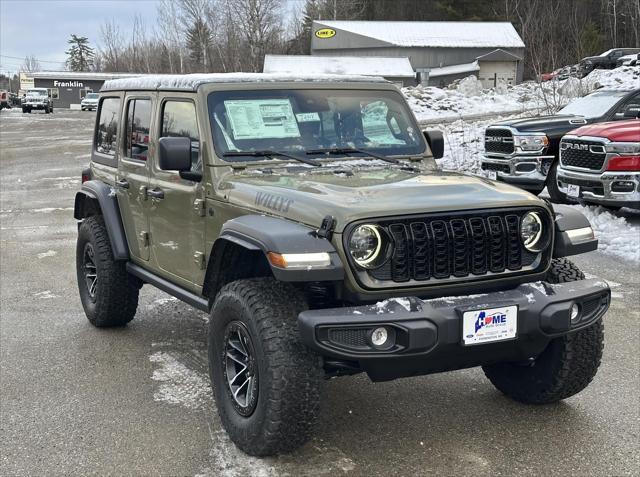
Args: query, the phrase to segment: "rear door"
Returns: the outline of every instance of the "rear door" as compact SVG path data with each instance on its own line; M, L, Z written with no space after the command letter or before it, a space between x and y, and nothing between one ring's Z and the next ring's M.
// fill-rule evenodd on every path
M150 242L147 193L149 185L150 167L148 157L150 136L155 98L155 93L127 94L124 100L123 116L122 145L116 180L116 184L121 212L132 257L145 261L149 261L150 251Z
M182 179L177 171L164 171L159 168L156 154L151 165L149 210L152 254L154 263L162 275L197 292L204 279L205 251L204 231L205 227L204 189L201 182ZM202 173L202 157L200 149L200 132L196 114L196 107L191 95L176 93L166 93L159 96L158 124L155 129L158 133L158 138L171 136L176 137L187 137L191 138L192 156L192 164L191 171Z

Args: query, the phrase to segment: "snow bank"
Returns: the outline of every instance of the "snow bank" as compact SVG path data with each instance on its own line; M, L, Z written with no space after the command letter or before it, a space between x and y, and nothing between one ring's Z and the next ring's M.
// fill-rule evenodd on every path
M483 89L481 82L473 75L453 83L446 88L426 86L407 87L402 90L417 118L420 121L455 115L515 113L521 111L541 114L554 111L576 97L582 96L600 87L615 89L629 89L640 88L640 66L624 66L611 70L595 70L583 79L571 78L540 83L530 81L515 85L500 85L495 88Z
M634 225L628 222L624 217L616 216L606 209L599 206L586 206L574 205L573 207L577 209L585 215L591 224L595 234L599 241L598 249L607 254L617 256L640 264L640 225Z

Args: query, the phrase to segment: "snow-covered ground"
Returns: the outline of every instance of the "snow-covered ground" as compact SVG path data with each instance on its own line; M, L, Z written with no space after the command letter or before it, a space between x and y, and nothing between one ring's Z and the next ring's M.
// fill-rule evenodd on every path
M553 112L576 97L582 96L599 87L616 88L640 88L640 66L624 66L611 70L595 70L583 79L571 78L564 80L556 80L540 83L529 81L513 86L503 85L490 89L484 89L475 76L470 76L445 88L419 86L403 88L403 92L419 121L431 120L444 117L484 114L491 115L505 113L529 112L529 114L541 114L547 112Z

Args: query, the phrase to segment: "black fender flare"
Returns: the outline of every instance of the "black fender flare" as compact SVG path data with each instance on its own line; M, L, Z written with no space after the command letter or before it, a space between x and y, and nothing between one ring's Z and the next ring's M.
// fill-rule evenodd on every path
M596 250L598 246L598 239L592 236L582 234L577 236L575 231L588 228L591 229L591 224L584 214L579 211L567 205L553 204L555 233L555 238L553 256L557 258L580 254Z
M76 193L74 208L74 219L81 220L91 215L102 214L110 241L114 258L116 260L129 260L129 254L128 245L119 209L116 193L114 188L100 181L92 180L82 183L81 190Z
M212 257L217 247L223 246L225 241L234 243L252 251L260 251L266 255L268 252L283 253L328 253L332 264L327 267L315 269L304 269L288 270L268 263L275 278L282 281L295 282L328 281L340 281L344 279L344 267L339 256L331 242L323 238L318 237L315 230L307 226L294 222L278 218L258 215L244 215L228 221L223 224L220 234L213 246Z

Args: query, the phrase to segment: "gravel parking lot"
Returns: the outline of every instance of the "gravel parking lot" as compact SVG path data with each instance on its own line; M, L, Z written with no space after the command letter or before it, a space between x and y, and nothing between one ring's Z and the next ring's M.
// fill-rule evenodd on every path
M26 114L13 110L0 113L0 236L1 240L0 397L0 475L205 475L209 476L346 475L472 475L476 476L515 475L638 475L640 464L640 352L640 271L637 264L594 251L575 260L586 272L609 280L614 300L606 319L606 346L603 364L593 383L582 393L557 405L529 407L512 402L495 390L478 368L375 385L364 376L337 379L326 382L322 414L315 439L293 455L259 460L242 454L229 441L219 423L208 381L205 342L207 316L150 287L143 287L137 318L124 329L102 330L92 327L84 316L77 293L74 267L76 226L73 216L73 197L80 184L80 171L88 162L95 113L57 110L54 115ZM627 220L640 222L640 217L631 215Z

